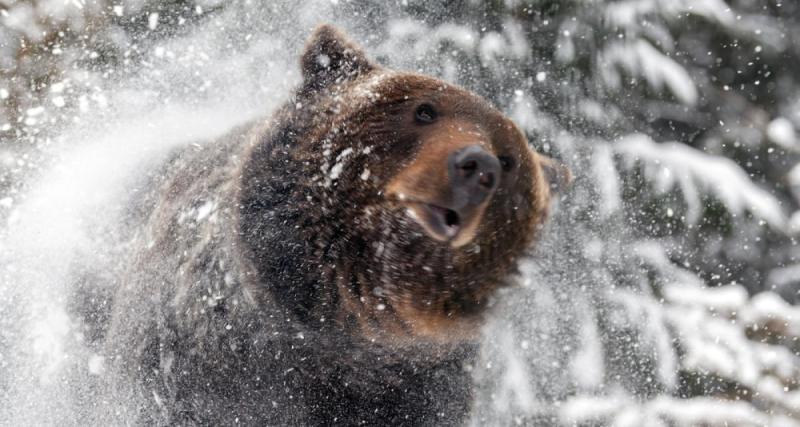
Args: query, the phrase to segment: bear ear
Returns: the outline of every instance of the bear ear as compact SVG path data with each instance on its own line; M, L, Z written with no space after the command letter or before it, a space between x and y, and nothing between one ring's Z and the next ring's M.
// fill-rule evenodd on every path
M566 190L573 180L573 176L569 168L563 164L551 158L541 155L540 154L542 171L546 179L550 184L551 191L554 193L560 193Z
M317 27L308 41L304 52L301 58L301 66L303 77L303 91L307 92L322 90L335 83L354 79L377 68L372 62L368 60L363 50L352 42L336 28L328 24L324 24Z

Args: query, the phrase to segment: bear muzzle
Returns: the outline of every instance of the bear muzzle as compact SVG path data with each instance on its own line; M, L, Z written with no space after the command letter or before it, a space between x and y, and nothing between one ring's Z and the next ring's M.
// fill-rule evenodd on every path
M455 248L465 245L474 238L484 212L500 182L501 166L496 156L478 143L472 143L446 147L439 146L431 152L424 152L410 168L390 184L387 193L397 199L406 206L408 214L418 223L429 236L435 240L448 243Z
M463 215L468 211L484 202L493 194L498 185L501 171L499 159L478 145L471 145L455 151L448 156L448 167L452 196L452 208Z

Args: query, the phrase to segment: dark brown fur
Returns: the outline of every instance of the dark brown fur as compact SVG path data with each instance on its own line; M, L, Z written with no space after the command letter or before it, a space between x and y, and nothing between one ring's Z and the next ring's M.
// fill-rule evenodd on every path
M317 29L301 61L304 82L296 94L272 119L242 128L200 150L184 153L170 164L170 172L150 198L155 207L139 235L123 286L118 291L105 343L114 411L101 421L170 424L318 424L458 425L466 419L471 400L469 366L474 358L480 321L495 290L505 285L517 259L532 242L547 213L551 189L542 168L549 161L531 151L518 127L483 100L464 90L429 77L383 70L330 26ZM514 169L504 173L492 200L468 219L470 234L457 244L434 240L408 214L409 198L446 203L448 179L441 170L442 158L471 138L494 154L514 158ZM438 121L422 126L414 122L414 110L422 101L437 106Z

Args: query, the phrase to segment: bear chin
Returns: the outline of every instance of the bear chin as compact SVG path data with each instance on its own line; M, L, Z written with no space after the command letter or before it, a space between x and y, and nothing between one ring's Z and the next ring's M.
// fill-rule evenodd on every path
M533 243L547 215L554 181L569 181L569 172L531 149L523 133L498 110L468 91L430 77L387 70L368 59L364 52L330 25L315 30L300 60L303 82L285 106L269 118L238 128L219 140L177 154L164 166L142 204L151 207L133 232L131 247L109 317L97 340L110 366L102 384L110 405L93 421L100 424L228 424L235 420L248 424L356 424L459 425L468 418L472 392L469 369L475 359L480 326L496 290L509 282L517 261Z

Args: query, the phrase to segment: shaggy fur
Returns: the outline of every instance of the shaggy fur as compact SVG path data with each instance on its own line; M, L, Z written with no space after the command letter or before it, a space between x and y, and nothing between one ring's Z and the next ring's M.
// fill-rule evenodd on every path
M227 425L237 422L249 425L459 425L468 417L471 397L469 367L475 357L477 332L493 291L503 285L545 218L551 190L545 174L550 162L530 150L523 135L507 118L477 96L433 78L381 69L332 27L322 26L314 33L301 60L304 81L293 98L271 119L235 130L223 139L176 155L143 205L153 206L137 234L127 271L114 298L111 320L103 343L108 362L109 421L114 423ZM474 237L459 247L433 239L408 214L406 194L446 199L447 175L439 172L443 147L458 146L465 128L489 151L515 160L474 225ZM414 121L414 111L422 102L437 106L437 122L422 125Z

